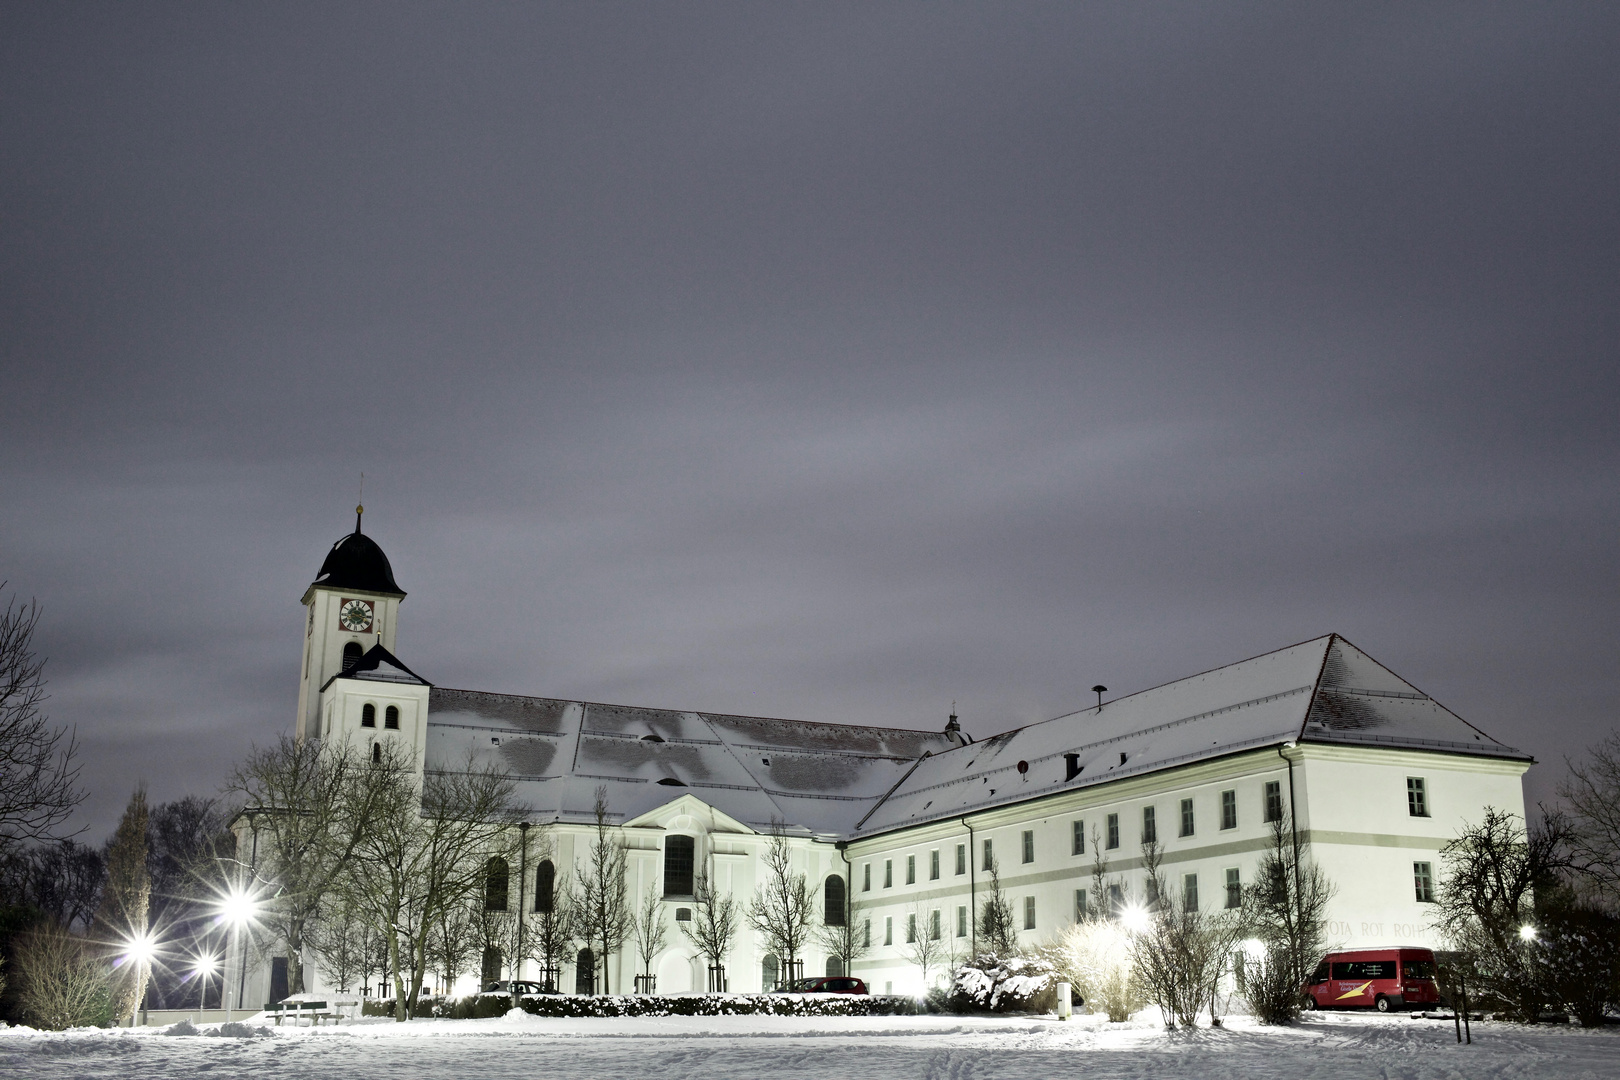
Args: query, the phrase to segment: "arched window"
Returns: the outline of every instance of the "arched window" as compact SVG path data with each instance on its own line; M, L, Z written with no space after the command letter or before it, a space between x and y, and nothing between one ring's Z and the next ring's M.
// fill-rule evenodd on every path
M844 879L839 875L834 874L827 878L824 887L824 902L823 925L830 927L840 927L846 924L846 891Z
M357 642L352 641L344 645L341 672L347 674L359 663L363 654L362 646Z
M773 955L767 955L762 962L762 990L766 992L772 992L777 986L779 971L779 964L777 958Z
M400 713L396 705L388 705L385 711L385 728L397 730L399 726Z
M361 726L366 727L376 727L376 712L374 704L370 703L365 703L362 709Z
M372 743L371 757L372 763L381 763L381 743Z
M553 913L554 907L555 868L550 858L540 862L536 870L534 912L539 913Z
M841 977L845 974L843 970L843 966L839 957L835 956L829 956L826 961L825 975L829 977Z
M590 948L584 948L579 951L576 958L576 994L595 994L595 965L594 954Z
M508 910L509 874L508 865L505 860L499 857L493 857L486 862L485 875L485 896L484 911L501 912Z
M664 881L664 895L684 897L693 895L695 852L695 842L692 836L673 834L665 838Z

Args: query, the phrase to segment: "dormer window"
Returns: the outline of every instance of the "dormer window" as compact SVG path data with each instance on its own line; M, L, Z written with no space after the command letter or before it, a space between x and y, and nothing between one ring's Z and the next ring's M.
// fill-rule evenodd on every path
M343 647L342 664L341 670L343 674L347 674L357 666L363 656L363 649L360 643L355 641L350 641Z
M371 703L365 703L362 709L361 726L374 728L376 725L376 712L375 705Z
M400 715L398 707L393 705L388 705L385 711L385 729L399 730Z

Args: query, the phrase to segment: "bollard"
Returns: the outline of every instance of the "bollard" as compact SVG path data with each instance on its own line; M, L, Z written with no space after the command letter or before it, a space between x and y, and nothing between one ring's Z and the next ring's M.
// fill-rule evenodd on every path
M1057 1003L1056 1010L1057 1018L1061 1021L1067 1021L1072 1013L1071 984L1065 981L1057 983Z

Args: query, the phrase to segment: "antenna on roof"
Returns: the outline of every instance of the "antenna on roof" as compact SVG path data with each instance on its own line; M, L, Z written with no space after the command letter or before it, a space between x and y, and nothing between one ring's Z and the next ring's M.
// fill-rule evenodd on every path
M361 521L363 514L363 485L364 475L362 470L360 477L359 499L357 500L356 513L357 516L355 534L360 534L362 530L361 527Z
M1100 684L1091 687L1093 692L1097 694L1097 709L1099 713L1102 706L1102 695L1106 692L1108 688Z

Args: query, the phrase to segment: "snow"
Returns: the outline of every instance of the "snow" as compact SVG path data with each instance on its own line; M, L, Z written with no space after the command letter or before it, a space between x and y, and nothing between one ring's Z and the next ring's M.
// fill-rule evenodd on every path
M599 1020L540 1018L516 1012L499 1019L471 1021L362 1021L337 1027L276 1029L256 1018L235 1024L155 1029L45 1033L25 1028L0 1029L0 1074L9 1077L164 1078L206 1071L228 1076L342 1077L346 1080L393 1080L401 1076L472 1076L493 1080L559 1076L577 1077L698 1078L705 1080L810 1075L1036 1080L1047 1077L1327 1078L1536 1077L1540 1080L1620 1077L1620 1031L1475 1022L1473 1046L1456 1045L1452 1023L1398 1015L1316 1014L1293 1028L1261 1028L1245 1017L1231 1017L1225 1029L1167 1032L1145 1012L1129 1024L1107 1024L1102 1016L1081 1016L1066 1024L1049 1017L678 1017Z

